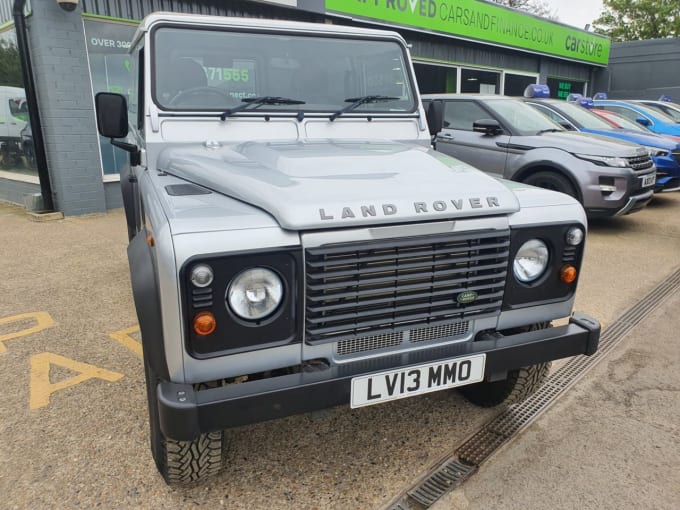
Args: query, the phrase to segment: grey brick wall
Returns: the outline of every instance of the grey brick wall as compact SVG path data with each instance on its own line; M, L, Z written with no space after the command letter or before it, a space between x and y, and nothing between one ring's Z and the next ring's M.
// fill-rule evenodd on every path
M106 199L106 208L109 209L123 208L123 204L121 191L119 182L108 182L104 184L104 188Z
M61 10L55 1L40 2L40 9L34 9L27 21L32 60L51 182L55 196L55 208L67 215L75 215L105 211L106 205L102 176L91 83L86 52L86 45L80 7L70 13Z
M24 205L24 195L36 193L40 193L40 185L7 179L0 178L0 201L10 202L15 204Z

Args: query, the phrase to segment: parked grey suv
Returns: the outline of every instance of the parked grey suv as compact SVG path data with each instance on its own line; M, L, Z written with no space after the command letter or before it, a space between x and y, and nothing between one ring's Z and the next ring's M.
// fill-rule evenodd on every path
M580 200L589 216L614 216L627 214L643 208L653 196L656 169L646 150L634 144L589 134L570 132L519 100L501 96L434 94L422 96L436 149L459 159L493 175L565 193Z

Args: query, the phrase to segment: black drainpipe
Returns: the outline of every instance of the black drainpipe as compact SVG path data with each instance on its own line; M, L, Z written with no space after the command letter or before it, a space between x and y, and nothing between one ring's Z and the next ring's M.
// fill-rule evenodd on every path
M22 75L28 106L28 110L32 133L38 173L44 210L48 212L54 210L53 198L45 150L37 99L27 38L27 32L24 14L25 0L14 0L13 15L17 35L17 39L22 71Z

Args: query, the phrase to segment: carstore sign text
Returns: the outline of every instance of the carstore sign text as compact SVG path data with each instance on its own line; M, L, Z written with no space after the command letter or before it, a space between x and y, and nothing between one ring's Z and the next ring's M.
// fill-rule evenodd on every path
M607 65L611 42L607 38L491 4L470 0L326 0L326 11L336 12L385 21L404 26L418 27L462 37L588 62Z

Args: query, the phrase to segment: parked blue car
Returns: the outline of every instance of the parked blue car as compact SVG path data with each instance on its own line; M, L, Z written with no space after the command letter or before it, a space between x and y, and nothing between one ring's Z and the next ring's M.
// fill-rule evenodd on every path
M634 103L638 103L659 111L660 111L673 118L676 122L680 122L680 104L673 102L669 100L660 100L656 101L648 100L638 100Z
M582 101L578 98L573 102L569 102L541 97L525 97L524 101L567 129L626 141L642 145L647 149L657 168L655 192L665 191L675 191L680 189L680 144L674 141L652 133L646 133L625 129L618 129L578 104L590 105L593 101L588 98ZM528 87L524 96L535 94L532 87ZM541 91L540 95L546 94Z
M647 127L655 133L667 135L680 136L680 123L670 116L658 110L640 103L608 99L604 100L596 99L593 102L595 107L615 112L641 124Z

